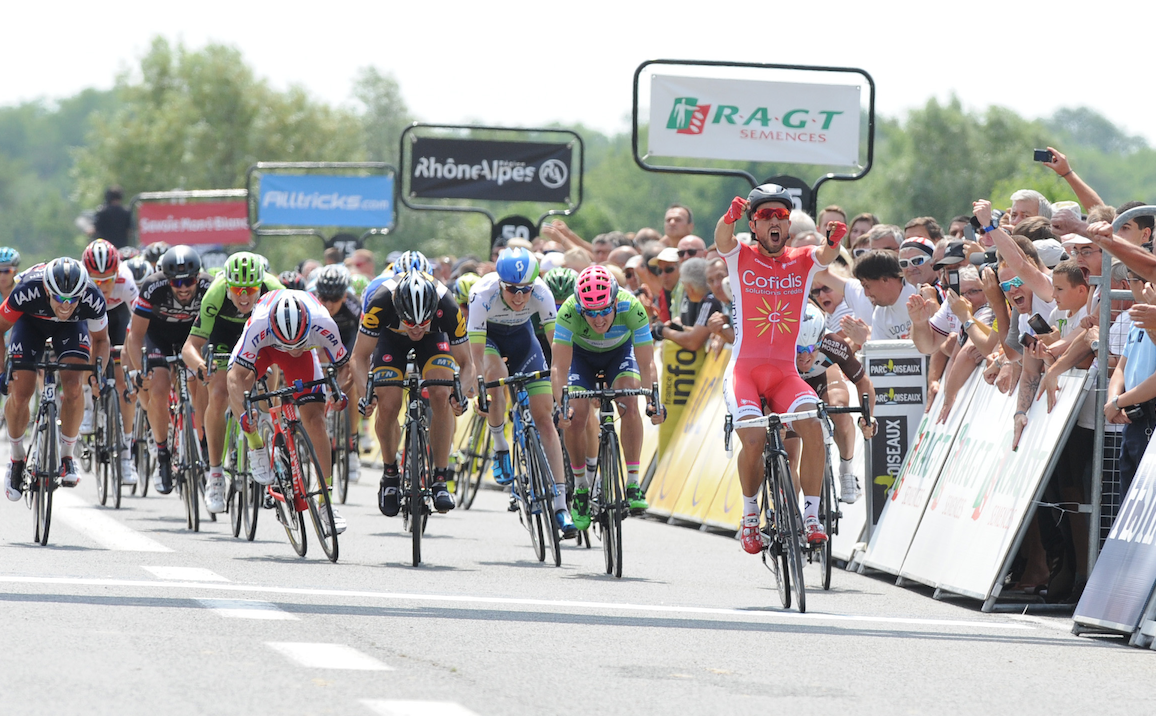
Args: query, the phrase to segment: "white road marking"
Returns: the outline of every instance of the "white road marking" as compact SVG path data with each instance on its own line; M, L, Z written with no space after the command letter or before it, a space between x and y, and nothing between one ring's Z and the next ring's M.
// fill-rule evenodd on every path
M304 667L348 670L377 671L393 670L391 667L346 645L330 643L278 642L266 642L266 645Z
M165 580L211 582L228 582L229 580L224 577L204 568L188 567L154 566L141 566L144 570L148 571L159 579Z
M109 550L147 552L172 552L173 550L154 540L124 525L95 506L70 493L65 488L55 491L53 502L53 518L63 522Z
M296 616L281 609L276 605L269 602L252 600L216 599L196 599L200 603L224 618L232 618L262 620L298 620Z
M359 702L381 716L477 716L474 712L454 702L413 701L395 700L380 700L364 699Z
M422 594L214 583L149 581L123 579L0 575L0 583L21 584L54 584L58 585L199 590L348 598L414 602L425 605L432 602L493 605L501 607L519 606L581 611L618 611L657 614L700 615L730 617L739 622L774 621L845 622L892 625L898 628L914 626L976 628L1015 631L1034 631L1032 626L1001 621L989 621L899 617L811 612L801 613L788 611L622 603L462 595Z

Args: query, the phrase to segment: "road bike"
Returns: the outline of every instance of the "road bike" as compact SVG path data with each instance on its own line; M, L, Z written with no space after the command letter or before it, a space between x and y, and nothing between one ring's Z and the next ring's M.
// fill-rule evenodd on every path
M173 450L171 454L171 469L175 485L178 489L185 510L187 530L200 531L200 506L205 488L205 477L208 467L201 450L194 417L194 408L187 383L189 372L181 356L155 356L150 359L145 348L142 352L142 365L147 367L151 363L162 363L169 368L171 375L169 444ZM216 519L214 514L209 513L212 520Z
M832 540L839 532L839 522L843 515L836 496L835 476L831 463L831 448L834 442L834 425L829 415L859 413L869 425L871 420L869 397L863 393L859 407L848 407L830 406L822 402L818 402L817 409L823 430L825 467L819 506L819 518L829 539L819 545L809 548L807 554L809 563L813 562L817 551L822 577L822 588L829 591L833 564Z
M131 448L133 460L138 476L137 484L133 488L132 494L142 497L147 495L151 478L156 464L155 460L156 450L155 442L149 424L146 410L137 399L135 403Z
M353 434L352 426L353 420L352 416L353 406L347 406L342 410L333 410L332 405L327 409L326 418L327 431L331 440L332 467L331 472L335 498L339 504L345 504L347 499L350 476L349 466L351 457L359 462L360 458L356 435Z
M102 361L98 358L96 364L64 363L49 360L47 355L35 364L35 369L43 375L39 403L33 425L33 438L24 469L22 488L26 503L33 513L34 529L34 541L42 546L47 546L51 524L53 493L61 484L63 466L60 456L60 439L58 423L59 407L57 400L57 384L58 372L65 370L91 372L99 378L103 378ZM6 366L6 384L10 383L13 370L10 358Z
M315 448L299 417L298 410L300 403L296 395L318 386L328 385L339 402L345 398L338 386L334 370L329 367L324 378L308 382L297 380L285 388L257 393L246 391L244 395L244 409L253 421L257 420L255 403L269 403L270 421L260 429L267 450L271 451L271 465L274 475L273 483L266 488L274 503L275 513L296 553L303 558L307 554L307 544L304 514L308 513L318 540L327 558L334 563L339 557L338 533L328 485L325 480Z
M569 401L577 399L594 399L599 401L599 422L598 475L591 489L590 500L591 524L597 526L597 533L603 545L606 573L621 579L623 566L622 533L622 521L630 514L623 471L624 464L618 437L614 424L614 403L617 399L631 397L647 397L658 410L665 410L659 401L658 385L654 382L651 389L613 389L600 382L596 390L573 390L568 386L562 388L561 415L569 416Z
M451 453L450 462L454 472L454 492L457 505L466 510L470 509L481 487L483 478L491 463L491 437L485 417L475 412L471 414L469 424L459 443Z
M406 405L403 432L399 495L400 513L403 519L403 529L411 534L412 548L412 563L415 568L421 564L421 541L432 506L432 475L433 467L428 438L432 417L428 402L422 393L427 387L452 387L454 400L460 405L466 404L461 388L459 371L455 366L453 380L435 379L422 379L419 371L407 360L407 373L404 379L375 379L371 372L367 382L365 397L359 401L359 410L363 416L367 414L369 406L376 401L375 387L399 387L405 391Z
M119 350L114 348L114 360L110 361L103 386L93 400L93 429L91 433L81 436L80 447L82 456L81 461L94 476L100 504L106 507L110 498L115 510L121 507L123 475L121 457L123 446L123 425L121 421L121 399L116 387L115 372L118 362L115 357Z
M803 556L807 546L803 531L797 491L793 483L782 433L785 424L818 417L818 410L791 413L770 413L762 417L735 421L730 414L726 416L724 430L724 445L729 459L731 452L731 439L733 429L763 427L768 432L763 454L764 474L758 497L760 513L764 520L762 531L767 538L762 553L763 564L774 574L778 591L784 608L790 608L793 588L797 608L802 614L806 608L806 593L803 572Z
M488 389L508 387L514 399L511 405L512 423L511 464L515 473L511 489L521 523L529 531L532 546L539 561L545 561L548 546L556 567L561 565L561 546L562 536L554 518L553 499L555 487L554 477L542 446L541 435L532 417L526 383L550 378L550 370L512 375L498 380L486 382L479 376L479 404L482 411L489 411Z

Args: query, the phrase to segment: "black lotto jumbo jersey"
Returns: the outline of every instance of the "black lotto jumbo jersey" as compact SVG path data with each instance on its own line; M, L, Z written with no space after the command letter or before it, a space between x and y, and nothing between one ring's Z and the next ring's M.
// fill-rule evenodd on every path
M213 277L203 272L199 274L196 291L188 304L178 303L168 278L162 273L158 271L146 277L141 285L139 295L133 307L134 314L149 319L151 325L156 326L167 324L192 324L199 315L202 299L212 283Z
M18 281L7 298L0 306L0 316L13 323L23 316L29 316L37 319L60 322L51 308L48 294L44 284L44 264L38 264L21 273ZM90 331L99 331L107 326L106 302L102 294L90 279L77 307L65 322L78 322L86 319Z
M366 306L361 318L360 331L371 337L379 337L382 328L401 334L405 333L394 305L392 295L396 285L396 280L391 278L383 283L377 290ZM439 303L429 329L430 333L444 332L448 337L448 342L452 345L460 345L468 340L465 320L461 314L454 296L439 281L438 286Z

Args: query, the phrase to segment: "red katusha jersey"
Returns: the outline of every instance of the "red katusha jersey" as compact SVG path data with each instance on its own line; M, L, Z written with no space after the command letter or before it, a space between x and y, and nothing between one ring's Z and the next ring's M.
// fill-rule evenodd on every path
M814 274L825 268L816 258L817 247L786 247L778 257L765 256L752 246L740 243L730 252L722 255L727 263L733 295L733 323L735 334L733 353L735 357L788 361L794 365L796 358L795 348L800 325Z

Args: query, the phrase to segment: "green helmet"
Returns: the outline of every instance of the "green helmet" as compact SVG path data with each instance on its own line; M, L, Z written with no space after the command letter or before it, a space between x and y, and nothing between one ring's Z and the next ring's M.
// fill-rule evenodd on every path
M574 289L577 276L577 272L572 269L564 267L558 267L551 270L545 274L544 280L554 296L555 302L558 306L562 303L574 293Z
M370 282L370 279L360 273L353 273L350 279L350 286L358 297L361 297L366 288Z
M468 303L469 298L469 294L471 287L481 278L476 274L471 272L460 275L456 283L456 300L459 305Z
M230 256L224 267L225 280L229 286L238 287L258 287L264 282L265 266L260 257L250 252L239 252Z

